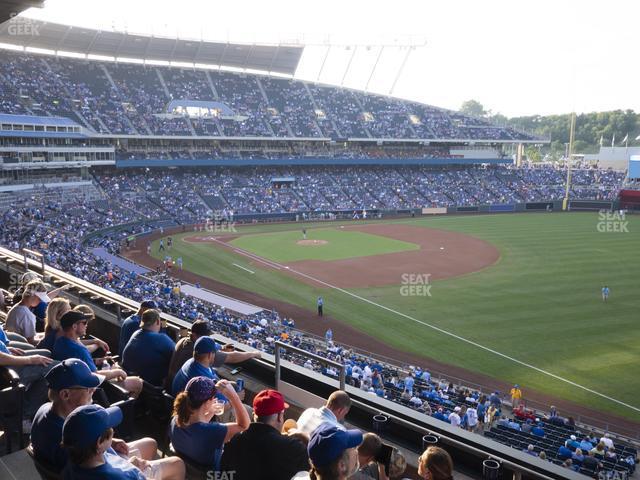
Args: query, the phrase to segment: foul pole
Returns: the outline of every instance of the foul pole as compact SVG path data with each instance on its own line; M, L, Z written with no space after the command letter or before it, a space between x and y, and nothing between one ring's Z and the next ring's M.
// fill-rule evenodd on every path
M566 160L567 162L567 175L566 182L565 197L563 201L563 210L568 210L569 206L569 198L571 179L571 161L573 153L574 138L576 117L575 112L573 112L571 116L570 130L569 147L568 155Z

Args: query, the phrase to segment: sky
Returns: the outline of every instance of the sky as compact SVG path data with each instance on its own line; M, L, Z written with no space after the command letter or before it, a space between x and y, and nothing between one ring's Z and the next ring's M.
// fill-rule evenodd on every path
M403 62L407 58L392 95L457 110L465 100L477 99L489 110L509 116L632 109L640 112L640 64L637 60L640 43L637 23L640 18L640 2L633 0L610 0L606 2L565 0L326 0L320 1L298 0L180 0L46 0L44 9L29 9L24 15L43 20L81 26L186 38L257 43L301 42L307 45L296 74L298 78L362 89L388 95ZM407 57L407 44L414 46ZM380 53L380 59L374 71L373 66Z

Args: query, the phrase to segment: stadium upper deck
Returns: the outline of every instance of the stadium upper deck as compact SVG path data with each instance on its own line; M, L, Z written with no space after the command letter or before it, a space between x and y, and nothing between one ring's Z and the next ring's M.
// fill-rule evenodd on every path
M435 141L452 143L469 141L499 143L542 142L532 136L512 129L495 126L484 120L414 102L347 89L270 76L215 70L121 63L51 56L0 50L0 113L28 115L54 115L72 119L93 134L111 136L151 136L237 138L292 138L298 139ZM198 101L206 115L185 114L187 108L193 108L194 101Z

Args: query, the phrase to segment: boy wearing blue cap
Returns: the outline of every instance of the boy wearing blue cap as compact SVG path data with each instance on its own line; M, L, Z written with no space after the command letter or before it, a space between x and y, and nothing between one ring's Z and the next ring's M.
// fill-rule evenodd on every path
M346 480L358 470L358 454L356 448L363 442L363 433L358 430L342 430L335 427L321 427L312 434L308 446L308 454L312 465L311 472L317 480Z
M110 407L106 409L96 405L86 405L77 408L69 414L64 423L62 433L62 442L68 453L69 461L64 471L64 478L70 480L146 480L147 476L152 478L166 480L183 479L185 475L185 466L181 459L175 457L159 460L149 461L136 457L127 459L117 455L111 447L113 439L113 429L122 422L122 411L117 407Z

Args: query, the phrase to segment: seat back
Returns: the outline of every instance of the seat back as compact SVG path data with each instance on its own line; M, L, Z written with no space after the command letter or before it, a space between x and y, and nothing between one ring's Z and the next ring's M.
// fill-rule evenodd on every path
M191 480L203 480L211 478L211 475L208 473L213 471L213 467L196 462L187 456L176 451L170 442L169 447L170 455L178 457L182 459L185 464L186 470L186 479Z
M29 455L33 461L36 469L43 479L48 480L62 480L62 474L56 471L56 470L52 465L47 462L40 460L35 457L32 445L29 445L26 450Z
M6 367L0 367L0 428L6 432L6 447L7 453L12 453L12 437L14 433L18 435L20 449L24 448L23 431L22 427L23 409L25 386L21 383L18 375L13 369Z

